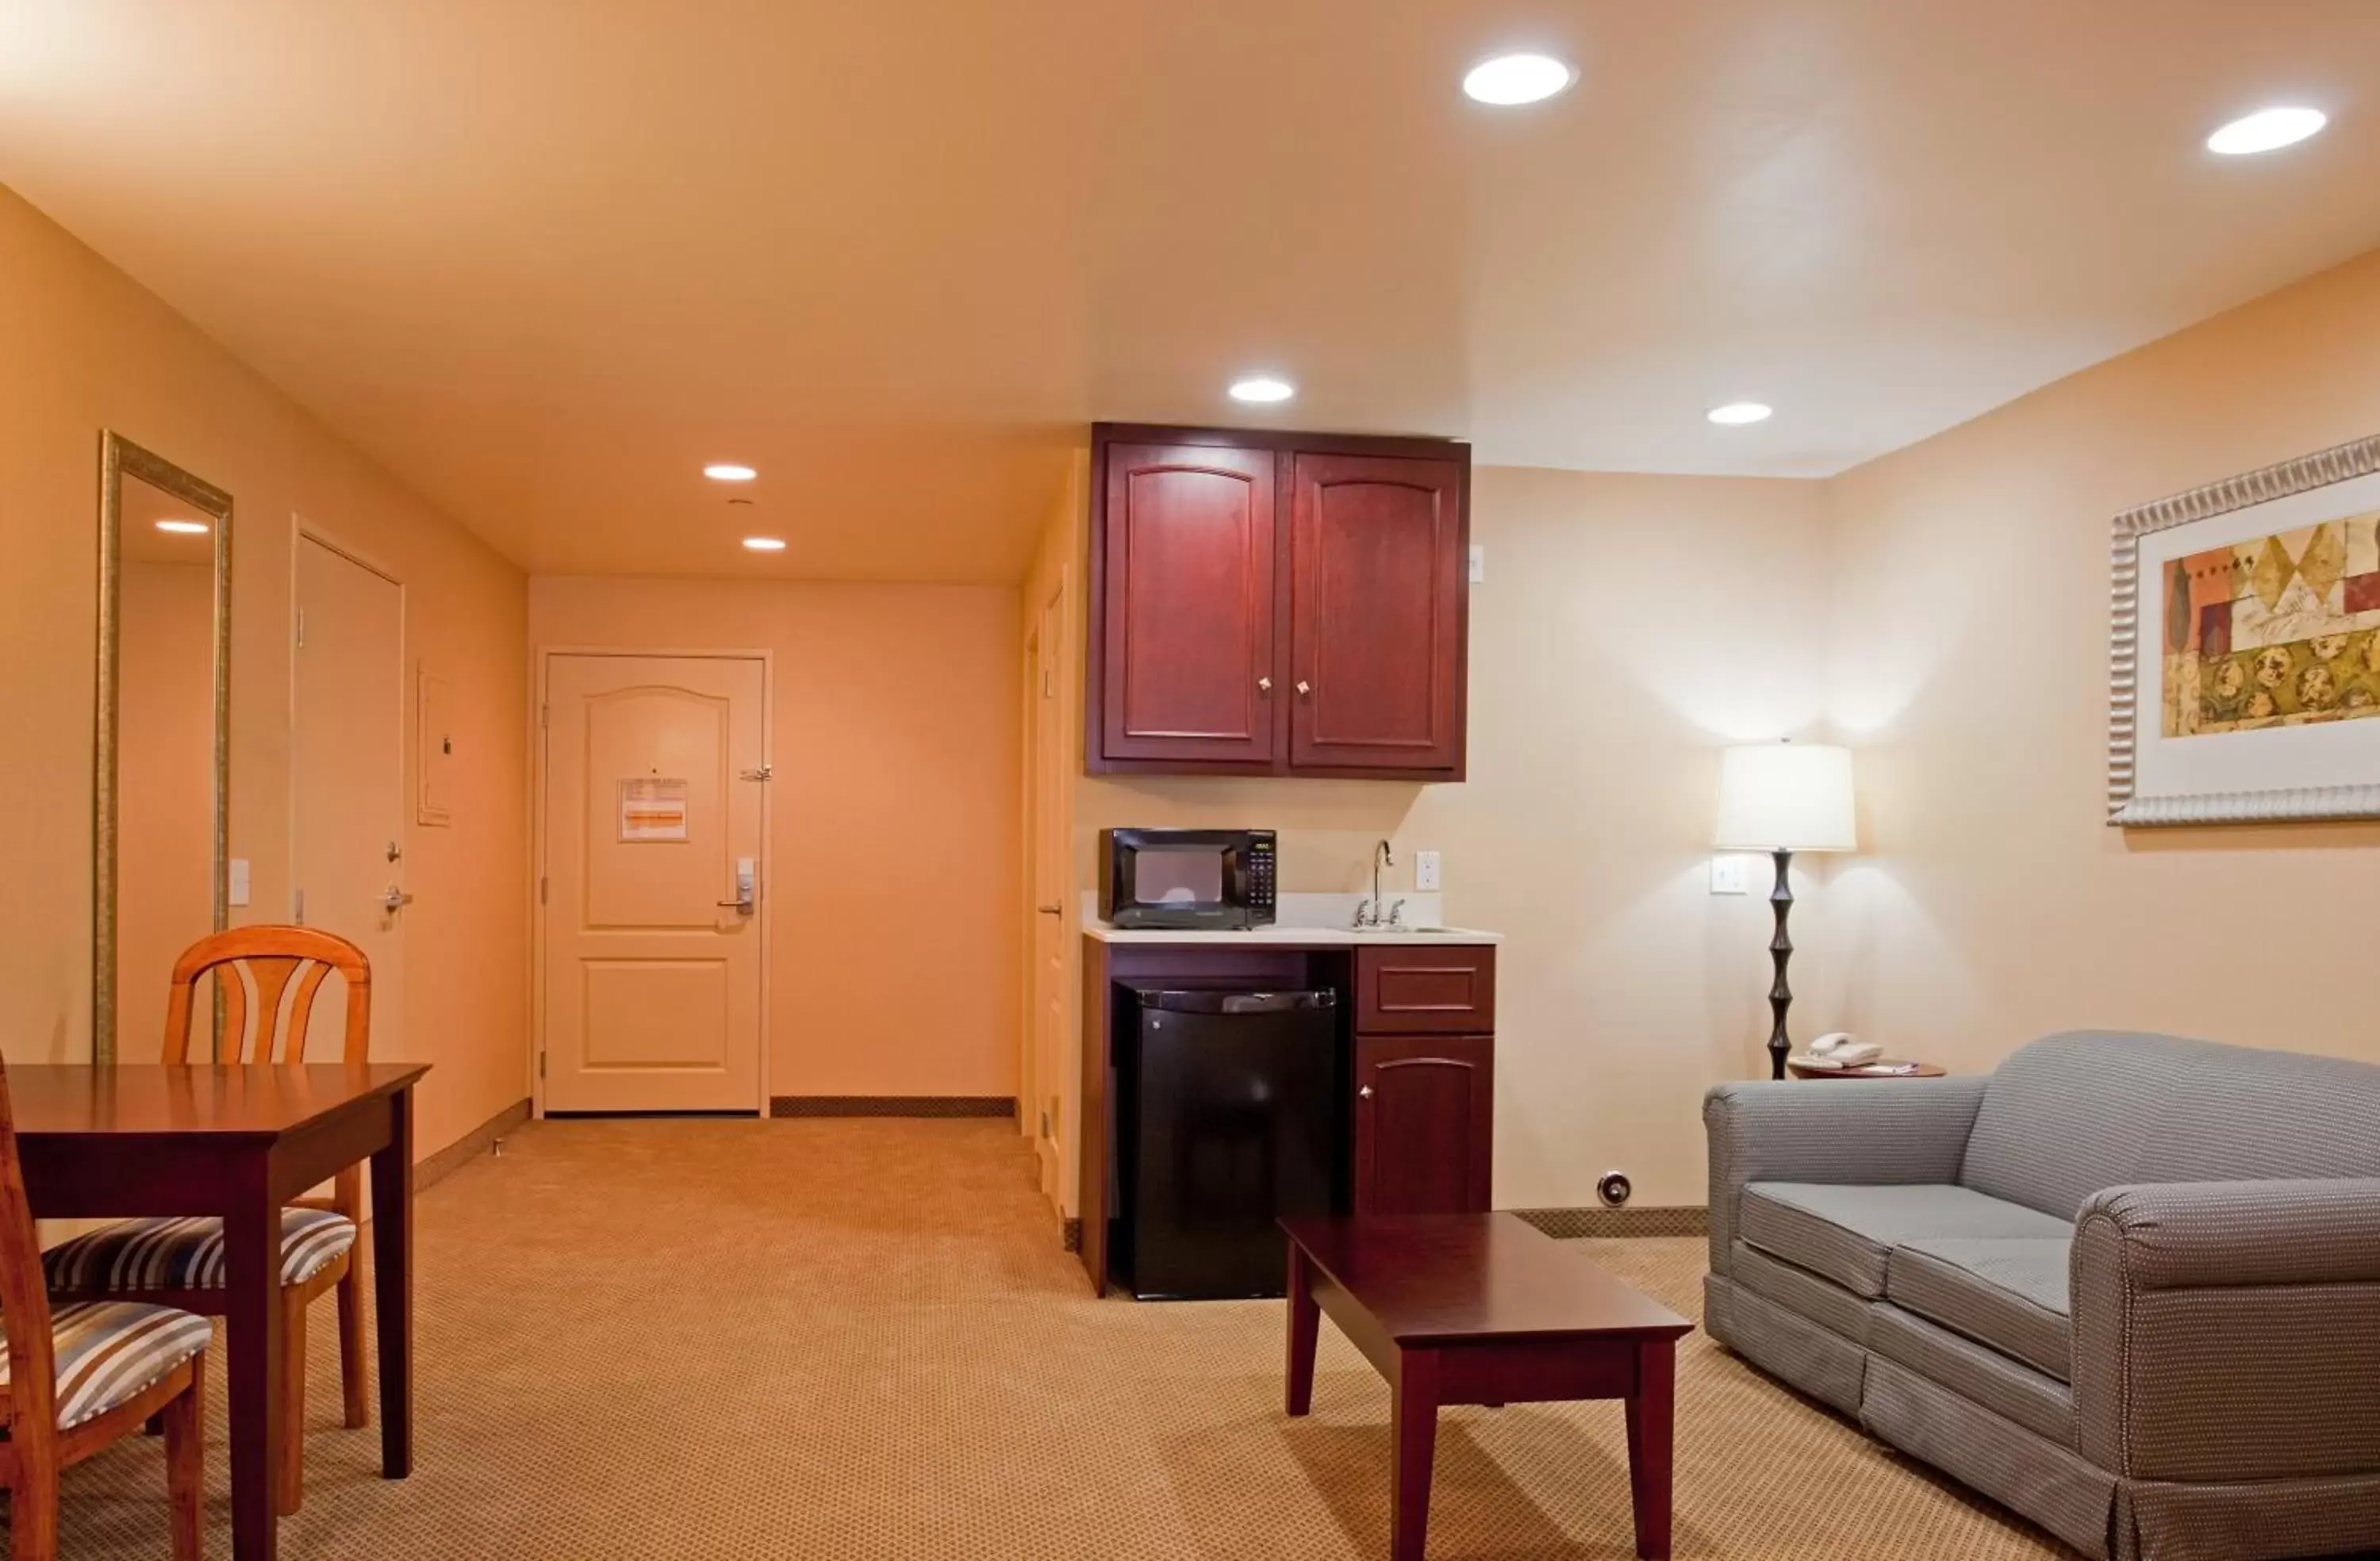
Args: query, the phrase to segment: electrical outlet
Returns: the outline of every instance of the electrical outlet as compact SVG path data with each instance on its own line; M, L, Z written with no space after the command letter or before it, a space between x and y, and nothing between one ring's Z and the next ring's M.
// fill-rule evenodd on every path
M1485 578L1485 553L1484 545L1475 544L1469 548L1468 567L1468 576L1471 583L1482 583Z
M1715 895L1740 895L1749 892L1744 859L1740 855L1719 854L1711 858L1710 877L1710 892Z
M227 861L226 899L232 907L246 907L250 902L250 871L249 859L232 858Z
M1415 852L1415 889L1416 892L1433 892L1440 889L1440 853L1434 850Z

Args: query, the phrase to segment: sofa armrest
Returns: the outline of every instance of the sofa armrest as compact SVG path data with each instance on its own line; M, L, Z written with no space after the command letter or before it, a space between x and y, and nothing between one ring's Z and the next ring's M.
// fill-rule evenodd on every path
M2112 1471L2139 1479L2225 1482L2380 1472L2380 1178L2120 1186L2094 1193L2079 1211L2070 1275L2073 1384L2082 1450Z
M1708 1144L1710 1267L1715 1274L1728 1274L1742 1187L1752 1181L1775 1180L1823 1183L1925 1184L1955 1182L1988 1079L1979 1075L1917 1080L1726 1083L1707 1092L1704 1111Z

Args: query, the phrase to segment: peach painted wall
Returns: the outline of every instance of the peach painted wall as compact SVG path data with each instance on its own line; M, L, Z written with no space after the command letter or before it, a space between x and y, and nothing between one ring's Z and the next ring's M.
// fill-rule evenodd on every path
M0 788L11 796L57 798L65 827L19 832L9 847L16 890L0 902L0 1038L12 1063L89 1056L92 692L99 431L110 427L231 492L235 499L230 792L231 853L252 863L253 902L235 920L273 920L289 907L290 592L295 514L407 581L408 652L455 679L458 802L453 829L409 828L406 1054L434 1065L420 1095L417 1150L425 1156L527 1095L525 580L518 571L331 433L257 374L10 191L0 195ZM139 1059L155 1042L127 1035L122 1056Z
M1474 476L1474 539L1486 547L1486 580L1473 587L1468 782L1455 785L1333 780L1086 777L1076 787L1075 843L1080 887L1094 888L1097 830L1122 825L1273 826L1281 831L1280 886L1284 891L1367 891L1373 842L1390 837L1400 857L1385 883L1409 890L1414 850L1440 851L1449 920L1500 931L1494 1198L1500 1206L1586 1206L1604 1170L1626 1168L1644 1205L1698 1204L1706 1173L1699 1101L1707 1084L1765 1068L1769 919L1764 895L1712 897L1707 877L1718 747L1805 731L1818 720L1825 637L1821 492L1814 482L1609 475L1481 466ZM1800 1033L1815 1034L1822 1016L1804 1008Z
M1016 1091L1020 1003L1018 602L1014 587L538 576L529 583L530 639L539 648L763 649L773 652L770 984L771 1092L774 1095L1001 1095Z
M1868 852L1842 862L1807 941L1829 947L1840 1010L1850 1026L1900 1049L1980 1070L2037 1034L2077 1024L2145 1028L2380 1060L2380 1037L2366 994L2380 913L2380 825L2114 831L2104 821L2110 519L2125 508L2380 430L2380 254L2373 254L2101 365L1829 483L1832 718L1858 750Z

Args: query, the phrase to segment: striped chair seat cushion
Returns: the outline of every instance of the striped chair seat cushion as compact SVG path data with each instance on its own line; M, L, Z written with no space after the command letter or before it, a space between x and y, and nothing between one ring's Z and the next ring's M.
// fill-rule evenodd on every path
M128 1302L84 1302L55 1306L51 1313L56 1365L56 1418L61 1430L71 1428L122 1405L206 1349L212 1338L212 1325L206 1318L173 1309ZM5 1349L0 1349L0 1389L9 1381L9 1362Z
M222 1289L225 1269L223 1223L218 1217L194 1217L134 1219L65 1242L43 1254L47 1284L53 1291L65 1294L115 1294ZM283 1211L281 1281L286 1287L305 1282L353 1246L357 1227L344 1216L320 1209L287 1208Z

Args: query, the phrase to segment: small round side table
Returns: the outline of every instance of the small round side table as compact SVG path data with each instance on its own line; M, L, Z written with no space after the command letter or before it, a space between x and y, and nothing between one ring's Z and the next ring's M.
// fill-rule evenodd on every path
M1947 1077L1947 1070L1937 1065L1920 1062L1912 1069L1881 1061L1846 1069L1809 1069L1789 1060L1787 1067L1790 1077L1800 1080L1869 1080Z

